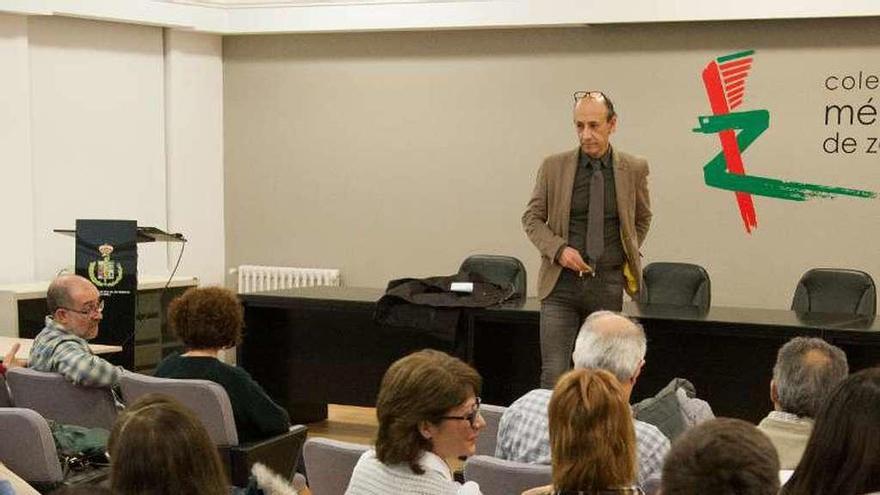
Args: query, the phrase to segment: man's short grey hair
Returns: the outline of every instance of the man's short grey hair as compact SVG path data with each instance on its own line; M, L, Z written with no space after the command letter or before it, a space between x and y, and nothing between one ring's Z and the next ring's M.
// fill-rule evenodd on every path
M844 351L819 338L796 337L788 342L779 349L777 358L773 371L773 377L777 389L779 405L783 411L800 416L814 418L820 407L834 387L840 383L848 374L848 362ZM819 352L824 359L809 358L808 354Z
M619 314L609 311L597 311L588 316L581 328L577 337L572 357L575 368L603 369L613 374L622 382L628 381L637 371L646 354L646 338L642 326ZM611 331L602 331L603 322L615 321L617 327Z

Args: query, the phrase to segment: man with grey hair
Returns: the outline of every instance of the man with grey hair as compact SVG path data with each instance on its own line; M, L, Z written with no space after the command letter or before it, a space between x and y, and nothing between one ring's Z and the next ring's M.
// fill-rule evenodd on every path
M848 374L848 365L845 353L839 348L817 338L795 337L779 349L770 384L770 396L775 408L759 423L758 428L770 438L780 456L781 469L795 469L801 458L812 430L814 417L829 394Z
M646 352L646 339L642 327L622 315L608 311L598 311L587 317L578 334L572 356L575 368L603 369L613 374L621 384L625 400L629 401L634 386L643 366ZM506 409L500 421L495 456L503 459L534 464L551 464L550 449L548 407L553 390L535 389L522 396ZM637 447L638 483L643 486L647 480L659 477L666 454L670 448L670 441L654 426L633 418Z

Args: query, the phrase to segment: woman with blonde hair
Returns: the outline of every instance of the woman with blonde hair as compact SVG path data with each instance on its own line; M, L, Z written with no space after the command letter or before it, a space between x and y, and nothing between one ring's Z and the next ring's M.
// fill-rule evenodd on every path
M528 495L553 494L557 495L578 494L611 494L642 493L635 483L637 474L636 455L636 443L631 410L624 398L620 384L612 374L604 370L578 369L567 373L560 378L555 387L549 404L548 413L553 485L527 490Z

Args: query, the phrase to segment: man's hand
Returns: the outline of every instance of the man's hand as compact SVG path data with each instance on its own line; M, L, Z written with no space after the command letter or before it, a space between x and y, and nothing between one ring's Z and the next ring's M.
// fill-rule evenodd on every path
M575 249L567 245L560 254L557 261L561 266L579 273L580 274L591 274L592 270L583 259L579 252Z
M17 367L23 367L26 365L26 361L24 359L16 358L16 354L20 347L20 343L14 343L3 359L3 364L7 369Z

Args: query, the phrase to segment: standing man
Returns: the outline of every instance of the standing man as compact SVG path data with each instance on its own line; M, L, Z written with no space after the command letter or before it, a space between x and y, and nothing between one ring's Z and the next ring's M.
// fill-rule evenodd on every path
M588 315L598 310L621 311L624 289L632 296L639 291L641 280L640 247L648 232L651 216L647 177L649 172L646 160L612 148L609 141L616 128L617 118L611 99L599 91L580 91L575 93L574 124L580 145L577 149L553 155L545 159L538 172L535 188L521 220L526 233L543 257L538 279L538 296L542 300L540 326L542 365L541 387L552 389L557 378L569 368L573 342L582 323Z

